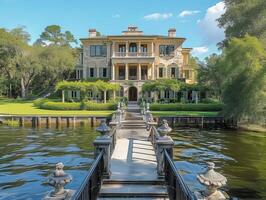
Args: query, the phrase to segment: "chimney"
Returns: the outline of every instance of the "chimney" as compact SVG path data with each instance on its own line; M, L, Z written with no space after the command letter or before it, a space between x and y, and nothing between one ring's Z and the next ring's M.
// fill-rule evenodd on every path
M89 38L96 37L97 36L97 32L96 29L89 29Z
M174 28L169 28L168 33L168 37L176 37L176 29Z

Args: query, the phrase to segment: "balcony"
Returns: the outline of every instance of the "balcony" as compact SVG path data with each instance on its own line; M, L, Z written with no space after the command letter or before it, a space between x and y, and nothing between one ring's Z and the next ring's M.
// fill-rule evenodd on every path
M127 58L125 57L133 58L131 57L136 58L136 57L139 58L145 58L154 57L154 55L152 53L148 52L115 52L113 55L113 57L118 58Z

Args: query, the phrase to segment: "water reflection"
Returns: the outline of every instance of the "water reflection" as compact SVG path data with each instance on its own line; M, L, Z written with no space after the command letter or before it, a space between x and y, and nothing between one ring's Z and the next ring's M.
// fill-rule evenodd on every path
M202 185L200 185L196 179L196 175L205 171L206 169L206 162L210 161L215 162L218 171L228 178L228 184L224 189L235 199L266 199L266 135L262 133L241 132L225 131L209 131L187 130L179 131L177 130L171 135L175 141L174 156L176 166L180 171L192 190L199 190L204 189Z
M93 160L93 147L92 143L97 135L90 127L81 127L74 129L54 130L48 129L50 130L25 129L7 127L0 127L0 200L4 199L8 200L13 199L41 199L52 188L45 183L46 179L52 172L56 163L60 161L64 163L66 172L71 174L74 178L72 182L67 187L71 189L77 189L85 176L88 169Z

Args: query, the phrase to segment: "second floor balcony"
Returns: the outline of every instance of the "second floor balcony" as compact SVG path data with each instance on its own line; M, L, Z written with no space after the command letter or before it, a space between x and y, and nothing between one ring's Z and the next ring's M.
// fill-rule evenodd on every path
M145 58L150 57L154 57L153 53L149 52L114 52L112 57L117 57L121 58L122 56L122 58L127 57L139 57L137 58L141 57L139 58L143 57Z

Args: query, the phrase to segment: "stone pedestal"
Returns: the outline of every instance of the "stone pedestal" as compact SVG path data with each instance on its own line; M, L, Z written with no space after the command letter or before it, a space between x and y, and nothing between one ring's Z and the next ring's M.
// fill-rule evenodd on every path
M165 136L157 138L156 143L156 148L157 166L157 172L159 177L164 177L165 173L164 172L164 150L166 150L171 158L173 157L173 150L174 142L170 136Z
M97 158L97 157L103 149L104 153L104 156L103 154L104 160L104 169L103 174L104 178L110 178L111 173L110 170L110 157L111 155L110 150L110 146L112 142L111 137L107 135L102 135L104 136L98 136L93 143L95 147L94 157Z

